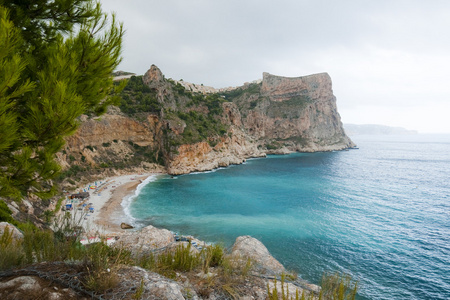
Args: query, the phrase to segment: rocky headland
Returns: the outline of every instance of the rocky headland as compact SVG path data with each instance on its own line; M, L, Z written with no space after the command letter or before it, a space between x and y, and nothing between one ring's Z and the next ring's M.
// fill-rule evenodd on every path
M332 88L331 78L326 73L290 78L263 73L263 79L234 88L218 89L167 79L156 66L152 66L143 76L132 76L121 96L122 101L119 107L111 107L104 116L93 118L82 115L80 127L76 134L67 139L66 147L59 155L59 161L71 177L100 174L115 175L124 170L141 171L164 171L170 174L184 174L197 171L205 171L234 164L239 164L251 157L263 157L267 154L284 154L294 152L308 152L341 150L355 146L345 133L341 122Z

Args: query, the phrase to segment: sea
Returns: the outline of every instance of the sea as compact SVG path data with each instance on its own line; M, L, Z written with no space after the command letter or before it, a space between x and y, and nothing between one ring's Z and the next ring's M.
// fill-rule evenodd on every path
M450 299L450 135L431 135L419 134L399 136L352 136L359 149L345 151L273 155L258 159L249 159L246 163L212 171L172 177L168 175L150 177L125 204L131 222L140 227L152 225L169 229L180 234L191 235L210 243L220 243L229 248L238 236L249 235L261 240L272 255L288 269L297 272L300 277L312 283L320 284L324 272L341 272L349 274L359 283L358 299Z

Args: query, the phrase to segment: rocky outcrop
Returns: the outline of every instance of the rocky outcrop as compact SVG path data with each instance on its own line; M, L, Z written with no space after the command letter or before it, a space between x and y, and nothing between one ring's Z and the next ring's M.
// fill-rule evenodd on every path
M290 78L272 75L268 73L264 73L259 95L238 100L243 108L247 102L253 102L254 108L250 110L244 120L244 127L260 141L260 144L265 145L269 153L276 153L285 152L285 150L305 152L341 150L355 146L346 135L336 106L336 98L333 94L331 79L328 74L324 73L294 78Z
M107 143L112 143L115 139L116 141L123 140L130 141L140 146L154 146L159 142L158 135L161 129L161 125L157 116L148 116L144 122L127 117L121 114L118 108L111 107L106 115L96 118L87 118L87 116L82 117L82 124L75 134L67 139L67 146L72 151L82 151L88 146L91 148L95 147L98 148Z
M165 247L169 245L174 242L174 238L172 233L166 229L159 229L151 225L145 227L138 231L131 232L127 232L123 233L118 236L118 240L115 244L115 246L123 247L130 250L134 253L144 253L148 251Z
M120 224L120 228L123 229L131 229L135 228L133 226L123 222Z
M131 267L121 267L116 273L119 278L119 285L115 288L118 290L130 290L130 287L134 287L141 284L142 290L141 299L151 299L184 300L183 291L184 291L182 286L176 282L153 272L151 272L136 266ZM127 297L121 299L127 299L132 296L131 294Z
M250 157L262 157L266 155L258 150L257 146L241 132L237 130L230 136L222 137L218 143L213 147L207 142L202 142L194 144L186 144L178 147L178 153L168 164L168 173L173 175L184 174L192 172L213 170L220 167L225 167L234 164L240 164Z
M23 233L13 225L7 222L0 222L0 237L4 235L5 231L8 231L9 233L9 234L13 240L19 240L23 239Z
M285 272L285 267L272 256L270 254L267 248L258 240L250 236L239 236L236 240L232 248L231 255L237 257L247 259L249 258L257 264L257 268L261 270L266 273L272 273L279 274Z

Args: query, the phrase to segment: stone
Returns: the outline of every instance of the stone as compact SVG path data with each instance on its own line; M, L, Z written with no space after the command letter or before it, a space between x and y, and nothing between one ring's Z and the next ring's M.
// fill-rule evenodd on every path
M142 281L143 288L141 298L142 299L158 299L177 300L186 299L183 295L183 288L176 282L160 275L135 266L131 267L125 266L116 271L120 279L119 286L115 288L122 291L134 286L138 288Z
M4 236L3 235L7 227L11 235L12 232L12 238L16 240L24 239L23 238L23 233L13 225L7 222L0 222L0 236Z
M116 248L117 247L123 247L130 250L134 253L146 252L147 251L169 246L170 244L174 243L174 239L173 235L169 230L165 229L160 229L150 225L143 228L139 231L133 232L125 232L119 235L118 236L118 241L114 244Z
M122 230L123 229L131 229L135 228L133 226L126 223L122 222L120 226Z
M239 236L236 240L232 248L231 255L235 257L242 258L246 259L249 258L255 262L257 268L272 273L279 274L285 272L284 266L270 254L267 248L258 240L250 236Z
M16 289L20 291L25 291L38 290L42 289L39 283L35 277L29 276L19 276L21 277L17 277L5 282L0 282L0 290L14 287Z

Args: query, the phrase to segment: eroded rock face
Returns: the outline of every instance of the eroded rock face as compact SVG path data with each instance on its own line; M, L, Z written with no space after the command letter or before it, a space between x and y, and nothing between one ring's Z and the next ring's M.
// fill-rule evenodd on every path
M340 150L355 146L345 133L336 104L336 97L333 95L331 77L325 73L293 78L272 75L264 72L259 98L250 100L256 102L257 106L251 110L243 121L244 127L262 143L274 145L273 149L268 149L268 153L280 153L280 149L284 147L292 151L307 152Z
M263 152L259 151L255 143L254 143L240 131L236 130L231 136L222 137L220 141L213 148L208 142L203 142L192 144L181 145L178 149L178 154L169 162L167 170L169 174L176 175L199 171L206 171L235 164L240 164L250 157L261 157L266 155Z
M117 246L123 247L130 250L135 253L143 252L168 246L175 241L172 233L166 229L160 229L150 225L143 228L139 231L122 233L119 237L118 241L114 244Z
M105 143L113 143L113 141L125 140L130 141L141 146L148 146L154 145L158 141L155 135L157 135L160 128L160 124L155 116L149 116L147 122L140 122L120 114L117 109L111 111L100 118L90 119L85 120L75 134L67 139L67 146L73 151L83 151L85 147L101 147Z
M285 267L272 256L270 254L267 248L258 240L250 236L239 236L236 240L232 248L232 256L244 258L249 258L256 262L258 268L270 273L274 273L279 274L285 271Z

